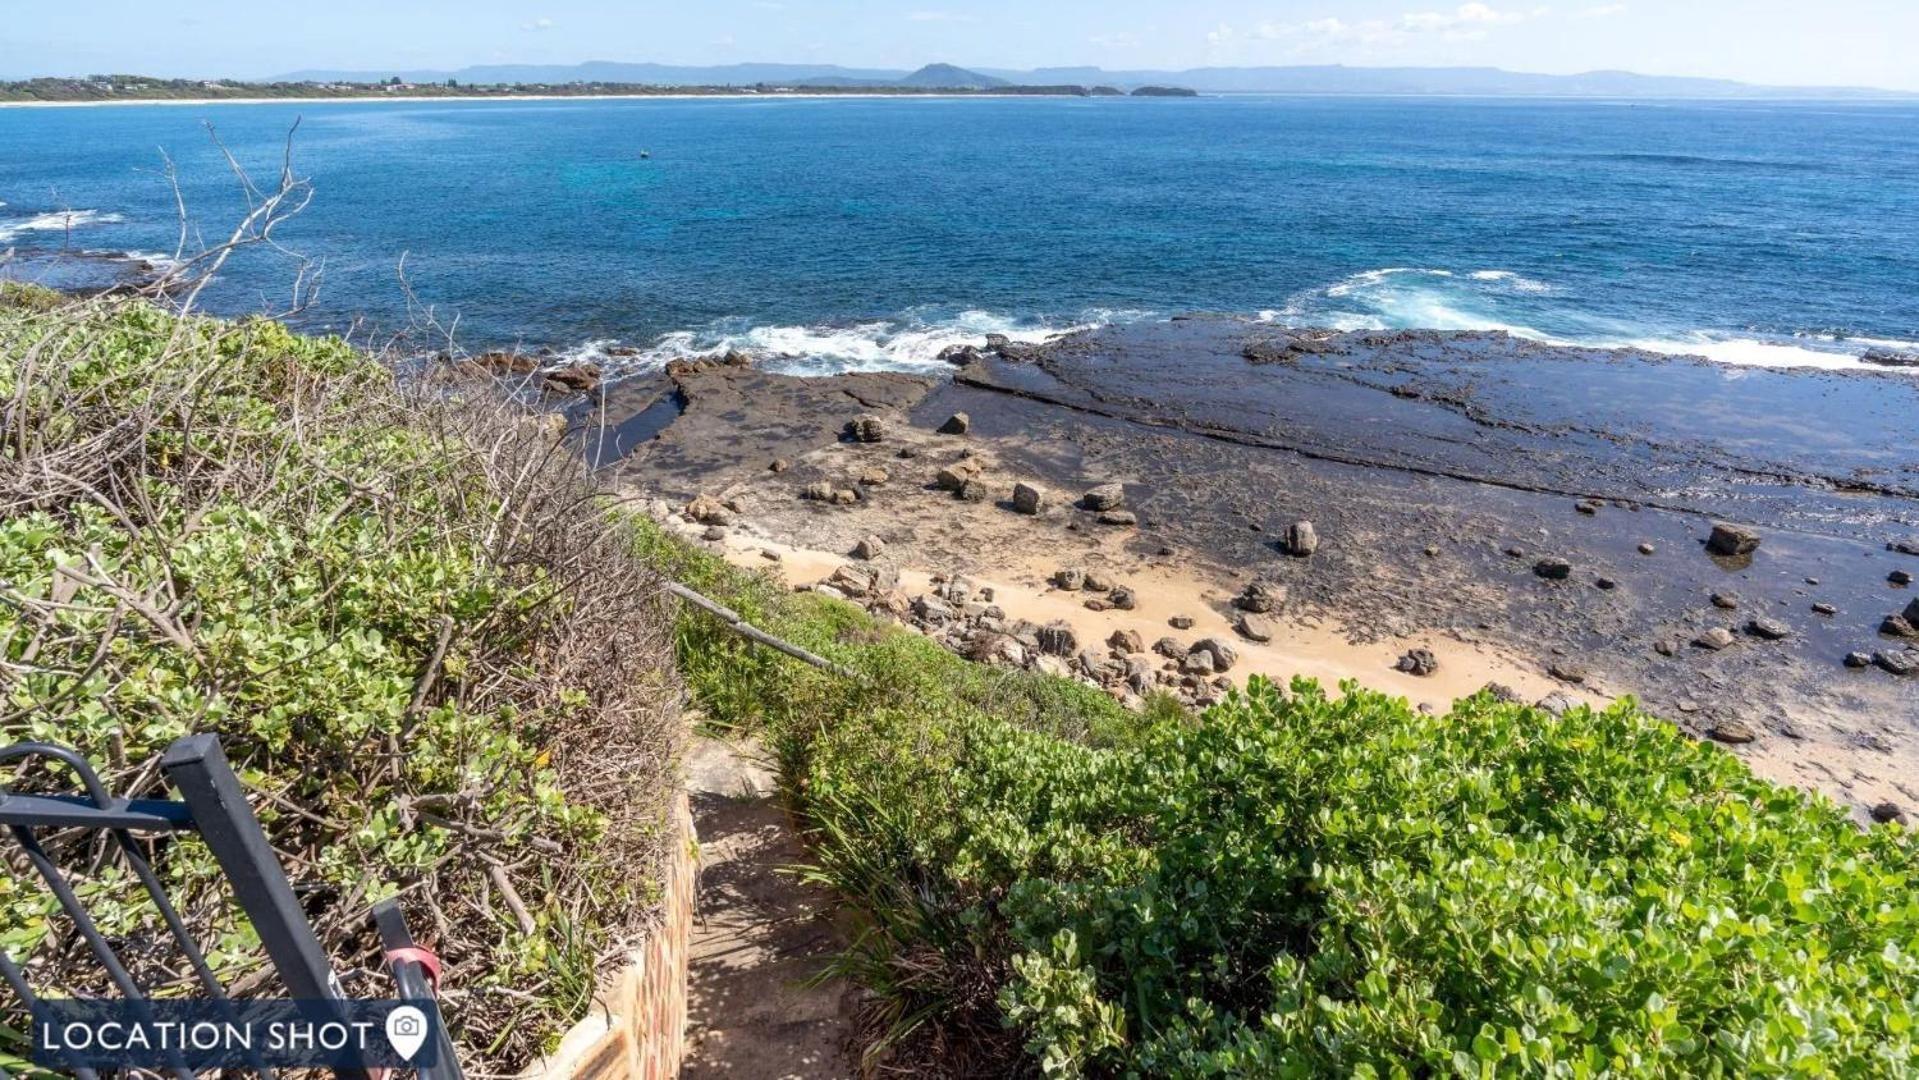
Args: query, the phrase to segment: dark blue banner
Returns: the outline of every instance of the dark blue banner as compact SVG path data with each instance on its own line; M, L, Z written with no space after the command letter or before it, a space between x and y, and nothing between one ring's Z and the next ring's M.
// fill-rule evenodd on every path
M39 1000L32 1015L32 1062L41 1066L66 1069L275 1068L430 1068L438 1064L442 1020L434 1002L385 1000L341 1001L249 1000L251 1001Z

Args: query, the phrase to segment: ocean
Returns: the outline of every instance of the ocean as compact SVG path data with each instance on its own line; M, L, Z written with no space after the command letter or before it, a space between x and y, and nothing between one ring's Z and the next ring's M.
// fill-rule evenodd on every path
M1194 99L682 99L0 108L0 250L15 249L14 277L53 276L70 253L166 255L180 242L171 169L193 222L188 246L226 233L246 205L214 136L261 181L275 176L291 129L294 168L314 184L312 205L275 235L282 250L254 249L228 266L202 303L225 314L286 306L299 253L323 268L317 300L293 318L301 327L382 337L430 310L463 348L540 348L635 368L723 348L745 348L788 370L926 369L945 346L993 332L1035 338L1065 329L1201 311L1336 328L1503 329L1539 340L1700 353L1735 364L1851 366L1868 346L1919 343L1919 107L1911 104L1577 102L1231 96Z

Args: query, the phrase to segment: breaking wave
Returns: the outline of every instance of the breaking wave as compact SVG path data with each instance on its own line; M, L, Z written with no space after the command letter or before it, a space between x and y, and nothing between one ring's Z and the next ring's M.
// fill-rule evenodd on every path
M637 347L611 338L589 342L565 353L566 360L589 360L615 373L654 370L673 360L703 357L737 350L752 356L765 370L807 375L826 375L865 371L927 372L947 369L939 354L954 345L982 345L990 333L1016 341L1039 342L1069 332L1151 317L1147 312L1097 309L1069 319L1020 319L979 310L967 310L946 314L919 310L896 317L843 325L749 325L739 320L725 320L702 329L672 332Z
M65 232L96 225L120 223L124 220L119 214L90 210L73 210L38 214L30 217L7 220L0 219L0 243L11 242L29 233L48 232Z

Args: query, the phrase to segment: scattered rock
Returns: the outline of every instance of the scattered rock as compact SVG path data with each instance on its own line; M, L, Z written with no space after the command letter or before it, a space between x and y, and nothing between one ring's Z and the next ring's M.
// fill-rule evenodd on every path
M1285 541L1288 553L1297 558L1307 558L1316 553L1320 544L1320 539L1312 522L1302 520L1290 526L1287 531Z
M852 505L861 500L857 491L844 488L832 489L830 500L833 504L843 506Z
M1570 579L1573 571L1573 566L1569 561L1559 558L1546 558L1537 562L1533 568L1535 575L1543 579L1553 581L1564 581Z
M979 477L983 469L978 463L969 459L959 461L939 469L935 476L935 485L938 489L958 493L962 492L966 485Z
M1908 586L1912 584L1914 579L1910 572L1903 570L1894 570L1888 576L1889 583L1896 586Z
M760 556L767 561L778 562L783 560L782 554L776 550L769 548L765 548L760 550Z
M1919 630L1908 617L1899 615L1892 615L1886 617L1880 628L1881 633L1890 636L1908 639L1919 637Z
M1525 557L1526 553L1524 548L1515 545L1504 548L1504 554L1511 558L1520 559Z
M1756 617L1747 624L1747 632L1753 636L1768 641L1777 641L1792 637L1792 629L1778 620L1765 617Z
M1235 599L1234 604L1243 611L1255 614L1269 614L1280 610L1286 602L1288 593L1284 586L1262 581L1257 581L1248 585L1242 593Z
M1424 550L1425 556L1429 558L1437 558L1441 553L1441 549L1436 545L1428 545Z
M727 531L723 526L714 525L705 529L702 535L703 539L709 542L715 542L723 540L727 536Z
M1037 486L1023 482L1015 485L1012 497L1013 506L1017 512L1028 515L1038 515L1044 510L1046 500L1045 493Z
M890 474L884 469L875 467L862 470L858 482L863 486L870 487L878 487L886 485L890 479Z
M1053 578L1054 584L1060 589L1067 591L1078 591L1086 587L1087 573L1084 569L1076 568L1065 568L1056 572Z
M1119 610L1128 611L1135 610L1137 606L1137 598L1135 592L1129 588L1122 587L1113 590L1110 596L1110 601L1113 607Z
M1874 653L1873 661L1876 666L1896 676L1909 677L1919 673L1919 654L1912 651L1894 652L1888 650Z
M983 358L982 350L978 347L968 344L956 344L941 351L937 356L940 361L957 366L965 366L980 362Z
M1887 543L1887 550L1896 553L1908 555L1919 556L1919 537L1891 542Z
M1191 630L1195 624L1195 620L1192 617L1184 615L1175 615L1168 620L1168 625L1174 629L1183 630Z
M1678 651L1678 647L1669 639L1663 639L1655 643L1654 648L1655 652L1664 657L1672 657L1676 655Z
M1124 487L1117 483L1110 483L1098 486L1086 492L1082 499L1082 504L1086 509L1097 512L1103 512L1121 509L1125 500Z
M1418 648L1410 651L1400 658L1396 666L1396 670L1419 677L1430 677L1439 671L1439 661L1430 649Z
M948 435L966 435L970 430L970 416L964 412L956 412L938 429L938 433Z
M1596 499L1588 499L1576 504L1575 508L1578 513L1588 516L1595 516L1604 505L1603 501Z
M1213 638L1208 638L1195 643L1189 651L1189 656L1202 653L1210 655L1213 669L1221 672L1230 671L1237 663L1237 653L1230 645Z
M1601 576L1594 579L1594 586L1602 591L1613 591L1617 589L1618 585L1617 581L1609 577Z
M1919 625L1919 599L1915 599L1907 607L1902 615L1910 622Z
M1069 623L1057 621L1040 628L1037 634L1038 646L1044 653L1055 656L1071 656L1079 652L1079 642L1076 633Z
M1716 722L1709 733L1714 740L1729 745L1746 745L1755 742L1758 736L1754 729L1744 722L1736 719L1723 719Z
M1812 604L1811 609L1815 614L1829 617L1837 614L1838 610L1836 606L1829 603L1821 602Z
M1196 647L1189 653L1180 664L1180 670L1186 674L1203 677L1212 675L1217 669L1213 655L1208 651Z
M1895 803L1889 801L1880 803L1871 808L1869 814L1875 823L1883 825L1890 824L1909 825L1909 819L1902 807Z
M1188 648L1176 639L1169 636L1157 640L1152 647L1153 652L1165 658L1176 660L1182 658L1188 654Z
M1714 593L1711 597L1711 602L1714 607L1724 610L1737 610L1740 605L1739 599L1734 595L1727 593Z
M1867 364L1889 367L1919 367L1919 352L1910 352L1881 347L1875 347L1862 354L1861 361Z
M872 416L864 416L847 422L844 431L846 438L850 441L865 443L875 443L883 441L885 434L884 424L879 418Z
M902 446L896 451L896 455L899 459L908 460L919 458L921 452L919 448L914 446Z
M1235 628L1242 636L1256 643L1268 643L1275 637L1272 625L1260 615L1249 613L1242 613L1236 621Z
M1130 527L1138 525L1138 518L1134 512L1127 510L1117 510L1100 513L1096 519L1099 524L1110 526Z
M1523 700L1516 690L1499 683L1491 682L1481 689L1480 693L1485 695L1497 702L1508 704L1518 704Z
M771 462L768 467L770 471L777 474L785 472L791 468L791 462L786 459L782 458Z
M869 561L879 558L884 552L886 548L885 542L879 537L874 535L869 535L859 540L852 552L853 557L863 560Z
M716 497L703 493L686 504L684 514L689 520L708 525L730 525L733 521L732 512Z
M1762 544L1759 534L1747 528L1723 523L1716 523L1707 542L1707 551L1718 556L1730 558L1750 555Z
M1557 691L1537 701L1536 707L1554 716L1563 716L1569 711L1578 706L1578 701L1563 691Z
M1576 685L1585 683L1589 676L1585 668L1576 662L1568 660L1560 660L1548 665L1548 675L1558 680Z
M1844 662L1846 667L1857 670L1873 666L1873 658L1869 653L1855 651L1848 654Z
M936 596L920 596L913 603L912 610L915 615L926 622L938 625L952 621L959 614L944 600Z
M1704 632L1694 639L1694 645L1705 650L1717 652L1730 647L1734 644L1735 638L1731 631L1723 627L1715 627Z
M1649 542L1643 542L1638 545L1637 551L1644 556L1651 556L1656 554L1657 550L1656 546Z
M1124 655L1143 653L1145 649L1143 637L1137 630L1123 629L1114 632L1109 638L1107 644L1114 651Z
M836 490L831 483L826 481L816 481L806 485L802 490L801 497L810 500L828 502L832 501Z

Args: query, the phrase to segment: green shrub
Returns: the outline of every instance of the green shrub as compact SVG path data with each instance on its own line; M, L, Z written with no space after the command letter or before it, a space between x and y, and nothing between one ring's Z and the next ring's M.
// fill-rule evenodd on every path
M652 570L631 552L632 538L595 508L586 478L546 431L489 402L410 398L378 362L338 341L299 338L273 322L177 319L139 302L48 303L0 303L0 398L9 404L0 467L0 740L46 739L83 750L124 794L160 794L152 762L169 741L195 730L219 733L338 967L368 970L351 989L377 996L387 990L367 914L371 901L401 893L416 932L443 955L452 1019L471 1063L494 1071L520 1066L588 1008L597 963L645 920L655 898L664 796L672 784L679 694ZM258 991L265 960L197 842L164 844L158 864L225 981ZM0 866L0 941L44 990L96 991L103 976L78 939L61 933L45 890ZM127 902L126 876L107 869L80 881L110 937L137 943L165 934L149 904ZM155 994L198 993L168 949L139 947L128 956ZM71 791L71 776L9 769L5 785ZM496 881L514 885L536 924L525 934Z
M1057 684L1027 697L1063 696L1055 711L991 708L949 656L895 643L892 632L863 630L854 645L833 638L810 609L720 572L713 588L745 588L759 616L903 693L840 690L783 698L780 686L817 680L778 663L756 671L753 708L714 693L723 716L769 726L811 830L814 880L836 887L864 913L866 930L839 968L881 993L887 1042L930 1022L974 1045L1010 1035L1047 1074L1144 1076L1733 1075L1906 1076L1919 1069L1911 1028L1919 1003L1919 857L1903 830L1862 831L1828 801L1755 779L1737 759L1624 706L1556 715L1475 697L1439 718L1349 685L1337 699L1302 681L1288 693L1262 679L1197 719L1174 714L1085 722L1059 712L1105 707ZM732 658L681 639L695 687L720 687ZM895 673L901 663L939 674L928 681Z

